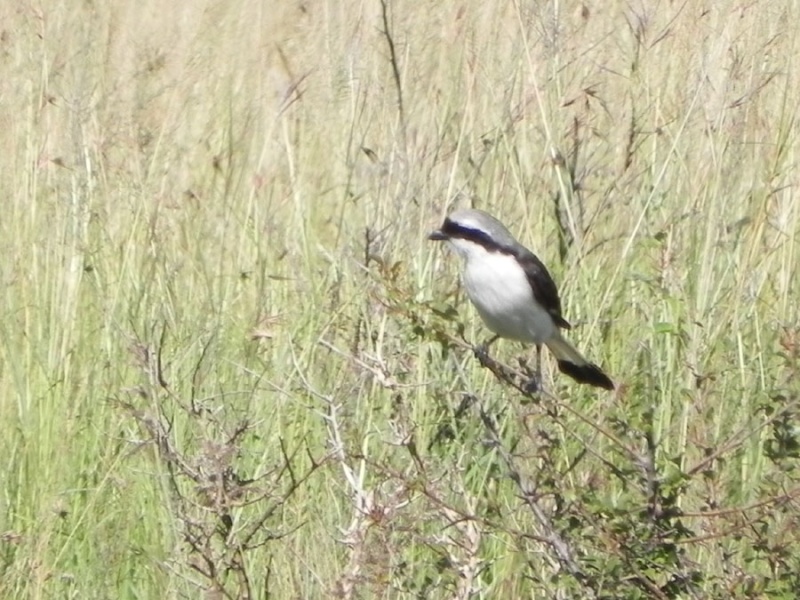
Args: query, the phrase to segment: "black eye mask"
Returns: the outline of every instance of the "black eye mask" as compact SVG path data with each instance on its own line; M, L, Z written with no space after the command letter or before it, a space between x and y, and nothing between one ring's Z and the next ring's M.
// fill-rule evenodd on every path
M509 252L506 248L495 241L485 232L479 229L468 227L457 223L447 218L440 230L450 238L462 239L476 243L485 249L490 252Z

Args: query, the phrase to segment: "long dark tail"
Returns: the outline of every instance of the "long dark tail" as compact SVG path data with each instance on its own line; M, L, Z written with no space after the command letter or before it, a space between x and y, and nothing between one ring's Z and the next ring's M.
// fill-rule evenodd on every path
M556 359L560 371L580 383L599 387L609 390L613 390L615 386L609 377L602 371L600 367L586 360L577 349L559 334L545 343Z

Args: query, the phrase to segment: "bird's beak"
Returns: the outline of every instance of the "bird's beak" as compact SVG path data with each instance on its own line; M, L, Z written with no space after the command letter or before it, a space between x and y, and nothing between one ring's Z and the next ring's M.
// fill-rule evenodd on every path
M431 232L428 236L428 240L437 241L445 241L449 239L447 235L440 230L436 230Z

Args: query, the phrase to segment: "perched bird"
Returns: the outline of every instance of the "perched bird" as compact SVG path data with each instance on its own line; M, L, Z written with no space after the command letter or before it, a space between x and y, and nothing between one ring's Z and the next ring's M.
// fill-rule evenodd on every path
M533 253L518 242L501 222L484 211L465 209L453 212L445 220L441 228L429 234L428 239L436 241L447 241L451 247L463 260L462 280L465 290L487 327L496 335L487 342L486 347L500 337L535 344L539 353L542 344L546 345L557 360L559 370L579 382L613 390L614 384L601 368L585 359L577 349L563 337L561 330L572 327L562 316L561 304L556 285L543 263Z

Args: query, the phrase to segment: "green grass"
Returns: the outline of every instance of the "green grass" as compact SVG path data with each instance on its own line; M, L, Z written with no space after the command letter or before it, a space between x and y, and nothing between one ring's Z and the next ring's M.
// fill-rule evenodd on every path
M800 586L797 512L800 441L797 428L800 325L796 303L800 211L795 197L798 8L791 2L643 3L389 3L375 2L186 4L60 3L4 11L0 55L7 82L3 97L0 336L0 594L4 598L794 598ZM545 260L558 281L573 340L621 384L610 394L576 385L545 363L548 394L533 397L516 390L518 373L482 368L468 347L488 335L457 284L457 259L426 241L426 233L457 205L488 209ZM502 341L492 351L506 368L524 372L533 352Z

